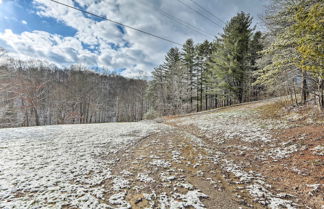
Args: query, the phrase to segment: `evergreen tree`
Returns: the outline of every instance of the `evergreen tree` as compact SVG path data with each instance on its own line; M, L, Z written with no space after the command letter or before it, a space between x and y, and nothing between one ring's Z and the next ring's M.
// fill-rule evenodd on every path
M323 19L324 15L324 5L322 1L318 0L306 0L299 3L297 7L297 11L295 15L294 14L295 23L290 29L291 33L296 37L296 49L300 56L297 60L297 66L305 71L310 72L315 78L318 88L319 107L324 110L324 69L323 65L324 55L324 43L323 45L324 29ZM306 100L306 96L303 92L304 100Z
M196 65L197 63L196 70L197 74L196 79L196 84L197 90L196 88L197 94L197 111L201 111L203 108L203 98L205 95L205 105L207 105L207 71L208 67L207 65L210 59L210 56L212 51L211 46L211 42L210 44L207 40L202 43L203 44L198 44L196 47L196 51L197 55L196 58ZM204 108L207 109L207 108L208 107Z
M285 77L285 79L281 85L274 85L281 89L282 85L286 85L288 91L292 92L296 95L295 87L296 81L301 79L301 97L302 103L305 103L308 95L307 76L305 69L301 68L297 63L300 58L300 55L297 50L297 38L293 31L290 29L296 22L294 17L297 11L298 5L304 1L302 0L272 0L272 4L268 11L268 13L265 18L267 26L273 39L267 48L262 52L272 56L271 61L263 70L264 71L263 76L261 73L260 79L265 81L270 80L268 83L276 83L275 80L281 77Z
M187 70L186 77L188 86L188 90L190 103L190 111L194 110L193 109L193 99L194 91L196 83L195 82L194 83L196 74L195 69L196 64L195 61L195 56L196 56L194 43L192 39L188 39L183 46L182 51L182 61Z
M162 115L182 113L187 108L186 104L188 95L187 92L188 88L186 80L183 75L186 74L186 69L183 65L180 58L181 57L180 52L178 48L171 48L166 55L164 64L156 68L153 72L153 79L150 83L146 95L153 105L154 110L156 110Z
M252 19L248 14L241 12L231 19L229 23L225 26L224 33L218 41L217 46L218 49L216 53L213 54L211 62L212 72L213 70L212 76L214 76L218 79L217 86L217 90L219 94L226 95L227 99L231 104L231 100L234 99L241 103L246 99L247 84L248 78L247 79L248 73L251 69L251 60L249 54L249 44L253 29L250 28Z

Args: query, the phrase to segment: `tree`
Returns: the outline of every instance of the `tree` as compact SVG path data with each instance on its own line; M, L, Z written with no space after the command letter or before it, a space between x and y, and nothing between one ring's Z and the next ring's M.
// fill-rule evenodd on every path
M296 50L300 55L300 59L297 59L297 66L302 69L311 73L317 78L319 105L322 110L324 107L324 68L323 64L324 56L324 45L323 41L324 33L324 26L323 22L324 12L324 6L322 1L316 0L307 0L299 3L297 7L298 12L294 15L295 23L290 29L296 38Z
M323 15L323 3L318 0L272 0L271 6L268 10L268 12L264 19L270 32L269 35L272 40L268 46L263 52L265 58L271 56L271 61L267 63L261 71L259 79L273 81L281 77L285 77L285 80L279 85L273 85L280 87L284 83L287 87L287 92L295 102L296 104L300 104L297 98L298 89L296 90L295 86L300 85L301 104L305 104L310 93L317 95L320 106L323 106L323 66L322 62L323 58L323 45L322 41L323 33L323 24L321 23ZM317 86L317 92L313 88L315 82ZM294 100L292 94L296 96Z
M186 78L187 76L188 89L190 100L190 111L194 110L193 109L193 97L194 93L193 91L196 84L194 83L196 74L195 69L196 64L195 61L195 56L196 56L194 43L192 39L188 39L183 46L182 51L182 61L184 65L187 69Z
M196 70L197 73L196 78L196 84L197 90L196 88L197 96L197 111L201 111L203 108L203 97L205 97L205 109L207 109L208 100L207 93L208 89L207 88L207 78L208 72L207 74L208 67L208 63L210 60L210 56L212 51L211 46L211 42L210 44L207 40L202 43L203 44L198 44L195 49L197 54L195 63L196 62L197 63Z
M146 95L153 105L153 110L157 110L161 115L169 114L173 114L182 113L184 108L186 108L186 104L188 100L188 84L185 76L186 74L186 69L180 59L181 56L178 48L171 48L166 55L164 64L159 66L153 70L153 79L150 83Z
M297 45L297 40L294 34L291 29L296 22L294 16L297 11L297 7L303 0L273 0L267 14L264 19L270 32L270 36L272 36L273 40L271 44L264 50L264 54L272 54L272 61L266 68L267 74L278 75L281 73L286 76L287 81L287 85L288 91L292 92L296 95L295 85L299 79L300 80L301 94L301 99L302 103L306 103L308 95L307 75L305 69L299 67L296 61L300 59L300 55L296 49ZM268 79L276 79L275 75L274 77ZM296 105L298 102L296 98ZM288 84L292 84L289 86Z
M217 84L217 90L220 95L226 96L230 104L232 99L236 100L240 103L246 100L248 73L251 69L251 62L249 54L249 44L253 29L250 28L252 19L248 14L241 12L231 19L229 23L225 26L224 33L221 37L217 42L217 46L218 50L213 54L211 59L212 75L216 77L218 81Z
M251 68L251 72L249 76L250 80L248 86L250 89L249 93L249 98L251 98L255 100L257 100L260 92L262 88L260 85L253 85L256 81L259 75L255 72L259 70L259 67L256 61L262 58L262 55L259 53L263 50L264 46L264 36L263 38L261 31L256 31L258 32L254 33L249 45Z

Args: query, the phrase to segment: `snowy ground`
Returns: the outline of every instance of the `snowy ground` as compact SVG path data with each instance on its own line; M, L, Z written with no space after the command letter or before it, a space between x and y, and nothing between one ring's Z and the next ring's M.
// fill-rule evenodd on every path
M147 208L176 209L193 208L197 209L210 208L305 208L320 208L323 183L318 177L310 178L312 171L320 177L323 168L319 162L311 168L299 166L298 161L293 161L299 155L314 158L323 158L321 126L310 130L319 134L311 141L312 136L306 136L303 129L299 134L297 125L278 119L266 119L259 117L258 107L268 103L264 102L223 110L214 111L167 119L162 123L149 122L82 125L68 125L28 128L0 129L0 208L130 208ZM278 182L284 186L284 180L290 179L293 173L293 179L297 179L298 190L274 185ZM278 130L288 130L298 134L296 139L287 134L287 139L281 140ZM287 178L281 174L288 170ZM301 193L300 188L305 188L306 193ZM287 181L288 186L293 183ZM273 172L274 176L268 175Z
M149 136L151 133L163 130L162 126L155 124L142 122L140 123L130 123L82 125L68 125L24 128L6 129L0 129L0 208L62 208L65 204L79 208L109 208L108 204L100 201L106 193L102 186L104 181L113 177L111 174L111 168L118 162L117 153L124 150L138 142L141 138Z

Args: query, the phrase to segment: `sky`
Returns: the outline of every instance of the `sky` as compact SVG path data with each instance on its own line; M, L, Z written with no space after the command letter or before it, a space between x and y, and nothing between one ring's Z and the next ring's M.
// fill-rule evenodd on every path
M9 55L21 59L36 59L45 60L62 68L74 64L81 64L93 69L102 69L119 74L126 77L135 78L149 76L156 66L163 63L166 52L172 47L182 47L177 45L167 42L90 15L63 6L48 0L0 0L0 47L5 48ZM258 17L263 13L265 3L269 0L56 0L78 8L145 31L181 44L191 37L196 44L205 40L213 41L217 35L221 34L226 22L240 11L248 12L254 19L252 24L262 31L262 24ZM195 27L195 31L181 24L173 19L168 18L166 14L177 18ZM198 7L195 2L212 13L212 15Z

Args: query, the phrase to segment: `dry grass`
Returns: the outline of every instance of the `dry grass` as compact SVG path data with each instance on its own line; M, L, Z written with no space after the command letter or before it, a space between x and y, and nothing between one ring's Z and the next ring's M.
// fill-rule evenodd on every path
M289 101L281 100L274 103L270 103L262 106L257 109L261 112L261 117L265 119L277 119L282 117L284 113L283 109L286 107L290 106L293 104Z

